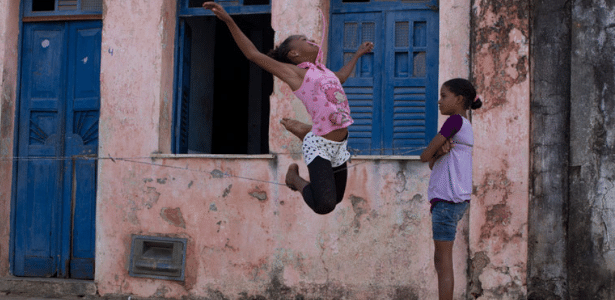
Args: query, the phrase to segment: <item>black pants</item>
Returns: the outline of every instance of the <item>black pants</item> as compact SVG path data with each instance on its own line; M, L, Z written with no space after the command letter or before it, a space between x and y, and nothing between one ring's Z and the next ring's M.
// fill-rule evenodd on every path
M333 169L330 161L320 157L316 157L308 166L310 178L310 183L303 189L302 194L306 203L312 210L318 214L327 214L333 211L337 204L342 201L345 191L347 180L347 162Z

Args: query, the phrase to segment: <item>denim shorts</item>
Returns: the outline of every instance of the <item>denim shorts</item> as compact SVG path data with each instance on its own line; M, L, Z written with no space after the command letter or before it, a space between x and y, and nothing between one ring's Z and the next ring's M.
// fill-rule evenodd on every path
M456 233L456 228L459 221L463 216L470 202L453 203L440 201L435 203L432 212L432 221L433 239L437 241L454 241Z

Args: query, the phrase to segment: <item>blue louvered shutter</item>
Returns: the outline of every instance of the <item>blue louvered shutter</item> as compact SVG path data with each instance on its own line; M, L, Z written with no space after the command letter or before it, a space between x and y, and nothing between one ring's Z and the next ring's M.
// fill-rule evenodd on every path
M380 154L378 149L382 148L382 132L380 126L382 122L380 113L382 105L382 60L384 48L382 43L383 39L382 13L350 13L348 14L336 14L332 15L329 66L332 70L337 71L350 60L361 44L366 41L372 41L375 45L373 53L366 54L358 62L356 67L350 77L343 85L348 98L354 123L349 129L349 149L361 151L354 153L367 154Z
M182 46L179 50L178 77L178 90L175 120L174 134L175 138L174 146L175 146L174 152L178 154L186 154L188 150L189 120L190 95L191 49L191 28L183 19L180 23L180 40L178 44Z
M437 129L438 69L438 30L437 13L432 11L414 11L410 12L387 12L386 33L387 46L385 57L384 88L384 128L383 141L386 154L405 155L420 155L420 150L412 150L425 146L435 134Z

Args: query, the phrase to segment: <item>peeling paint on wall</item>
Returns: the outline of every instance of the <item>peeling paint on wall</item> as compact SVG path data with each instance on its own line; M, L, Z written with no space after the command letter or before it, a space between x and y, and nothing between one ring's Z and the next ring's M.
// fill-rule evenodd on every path
M260 201L262 202L267 200L267 194L266 192L261 190L260 187L256 187L248 193L251 197L255 198Z
M299 162L302 175L309 173L301 160L300 141L284 130L278 121L283 117L295 117L305 121L309 116L287 86L276 80L274 93L271 98L270 148L274 158L228 158L185 156L154 158L154 163L168 165L172 168L104 161L100 163L97 236L97 284L100 295L123 294L144 297L235 299L377 299L431 299L437 295L428 204L426 195L429 172L428 166L412 159L397 160L371 158L351 166L345 198L328 216L315 215L306 205L300 195L282 185L288 164ZM129 3L105 2L105 19L103 33L103 49L112 49L111 53L103 52L101 83L101 152L119 156L147 156L153 153L164 153L165 112L171 89L164 89L173 82L154 68L169 64L164 51L171 48L160 34L161 27L175 22L161 21L162 9L140 0ZM126 249L117 246L128 236L146 232L167 235L189 236L185 283L140 280L125 276ZM320 13L315 8L319 5L328 16L328 1L298 1L274 0L272 23L277 30L277 41L292 33L320 34ZM464 298L466 283L467 229L463 228L455 249L456 298ZM233 177L226 174L282 183L277 185ZM467 64L464 70L449 68L447 72L467 74ZM129 144L124 137L135 132L140 133ZM447 19L457 25L469 16ZM198 172L180 170L189 166ZM458 4L469 7L469 0ZM175 35L168 31L166 40ZM301 21L293 17L301 13Z
M527 231L529 161L529 101L530 97L529 58L529 1L508 1L475 0L472 11L472 59L473 81L484 101L483 108L471 112L475 140L473 156L473 196L470 208L470 255L481 264L470 269L469 291L474 299L517 299L526 297Z

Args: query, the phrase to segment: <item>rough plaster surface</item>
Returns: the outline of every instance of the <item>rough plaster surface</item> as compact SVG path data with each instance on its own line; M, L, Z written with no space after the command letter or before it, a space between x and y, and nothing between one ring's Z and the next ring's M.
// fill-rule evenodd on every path
M12 1L4 0L0 2L0 173L2 176L0 182L0 276L7 276L9 272L10 219L11 195L12 176L13 166L12 160L5 160L13 156L13 144L16 102L17 73L19 22L19 1Z
M440 13L439 24L440 28L439 37L439 60L438 87L448 80L455 78L470 78L470 18L471 4L469 0L455 0L453 1L440 1ZM438 130L442 126L447 117L442 115L438 112L439 116L438 121Z
M334 298L339 299L431 299L436 297L437 285L433 261L433 246L426 194L429 172L426 165L410 160L356 160L352 166L345 199L332 214L323 217L315 214L304 204L301 196L280 185L227 177L225 173L270 181L283 182L287 166L293 162L300 162L302 174L308 174L300 155L290 154L300 149L300 142L278 124L281 117L295 117L306 122L310 118L286 85L277 80L271 100L270 149L277 154L274 159L220 159L210 158L138 159L141 163L105 160L99 162L97 199L96 268L95 281L101 295L132 295L143 297L238 299ZM155 152L168 152L170 148L170 100L172 96L175 1L104 1L101 79L100 156L131 157L146 157ZM131 234L174 236L188 239L186 282L177 282L128 277L128 268ZM292 33L304 33L318 41L321 37L322 22L318 6L328 16L328 1L273 1L273 27L276 31L276 44ZM469 1L461 0L441 6L441 14L449 16L448 10L458 11L442 25L447 41L441 55L446 63L445 77L467 76L469 17L462 14L470 8ZM0 51L3 91L16 88L17 46L18 2L2 0L0 4ZM469 220L467 215L460 224L454 252L456 287L456 298L465 298L468 250ZM0 276L7 275L9 234L10 180L5 180L0 191L0 205L7 206L0 230ZM0 112L1 122L12 125L12 119L6 119L6 112L14 109L13 97ZM10 174L11 166L0 164L3 174ZM176 168L164 168L147 163L171 165ZM13 127L8 141L12 143Z
M345 299L429 299L437 297L436 275L433 266L433 245L426 193L429 174L427 166L416 161L356 160L351 170L345 198L332 214L325 216L316 215L304 203L300 195L281 185L228 177L225 173L268 181L283 182L288 165L298 161L302 175L308 172L299 154L300 142L278 124L281 117L294 117L304 121L309 119L305 110L286 85L277 80L271 100L270 146L275 159L230 159L200 158L146 159L142 162L171 165L175 169L123 161L100 161L97 215L97 260L96 279L100 295L132 295L143 297L238 299L336 298ZM159 34L167 14L160 7L146 5L146 0L127 3L106 2L103 36L101 134L101 155L130 156L146 156L163 147L162 142L164 108L164 91L154 87L167 85L169 78L159 73L165 64L164 35ZM127 270L131 234L175 236L188 238L186 280L182 283L128 277ZM276 31L276 44L292 33L304 33L319 42L322 24L318 4L328 17L328 1L273 1L272 25ZM466 289L468 217L461 222L455 248L456 296L463 299ZM467 50L451 51L462 65ZM459 72L455 63L449 74L467 74L467 67ZM467 37L459 35L460 41L467 43Z
M532 158L530 180L530 194L528 256L528 299L568 299L568 291L566 257L568 209L568 173L570 98L570 58L571 48L570 44L571 18L570 2L554 1L536 1L533 7L532 56L531 145L531 154Z
M215 170L228 174L281 182L284 174L277 171L277 161L252 160L238 161L224 161L213 159L164 159L155 162L178 167L188 166L202 172L195 172L118 162L114 173L101 174L100 180L110 186L122 186L121 190L116 190L114 199L124 199L99 206L100 221L97 274L98 290L101 294L131 294L144 297L155 296L174 297L223 295L230 299L239 299L241 295L280 299L296 296L351 299L374 299L386 294L389 299L426 299L435 297L435 275L432 258L433 252L428 207L424 192L427 188L428 172L421 163L413 162L383 162L357 165L352 171L346 198L329 216L317 216L306 206L298 193L291 192L286 187L221 176ZM188 239L186 279L183 283L132 278L126 275L130 234L177 236ZM467 218L463 219L458 241L460 245L467 245ZM455 252L455 260L465 263L464 253ZM458 265L457 276L462 279L465 269ZM160 211L171 212L171 218L161 216ZM286 165L292 160L284 159L279 164Z
M526 297L527 230L529 153L529 10L528 1L504 1L478 0L473 3L472 16L472 62L473 78L479 94L483 95L484 107L473 112L474 145L473 202L470 208L470 269L469 297L473 299L522 299Z
M103 156L120 154L126 156L145 156L159 150L158 140L162 103L172 92L172 76L172 69L168 69L164 60L173 59L165 50L169 41L168 35L174 33L164 33L160 26L168 25L168 30L174 30L174 22L164 22L168 17L168 1L155 1L156 5L146 1L120 1L118 2L106 2L103 17L101 76L100 147L99 155ZM168 90L162 92L161 88L166 86Z
M613 55L615 48L615 4L611 1L574 1L572 5L572 72L570 126L571 130L570 165L569 181L570 185L570 199L568 259L570 298L611 299L615 297L615 222L612 217L615 210L615 154L615 59Z

